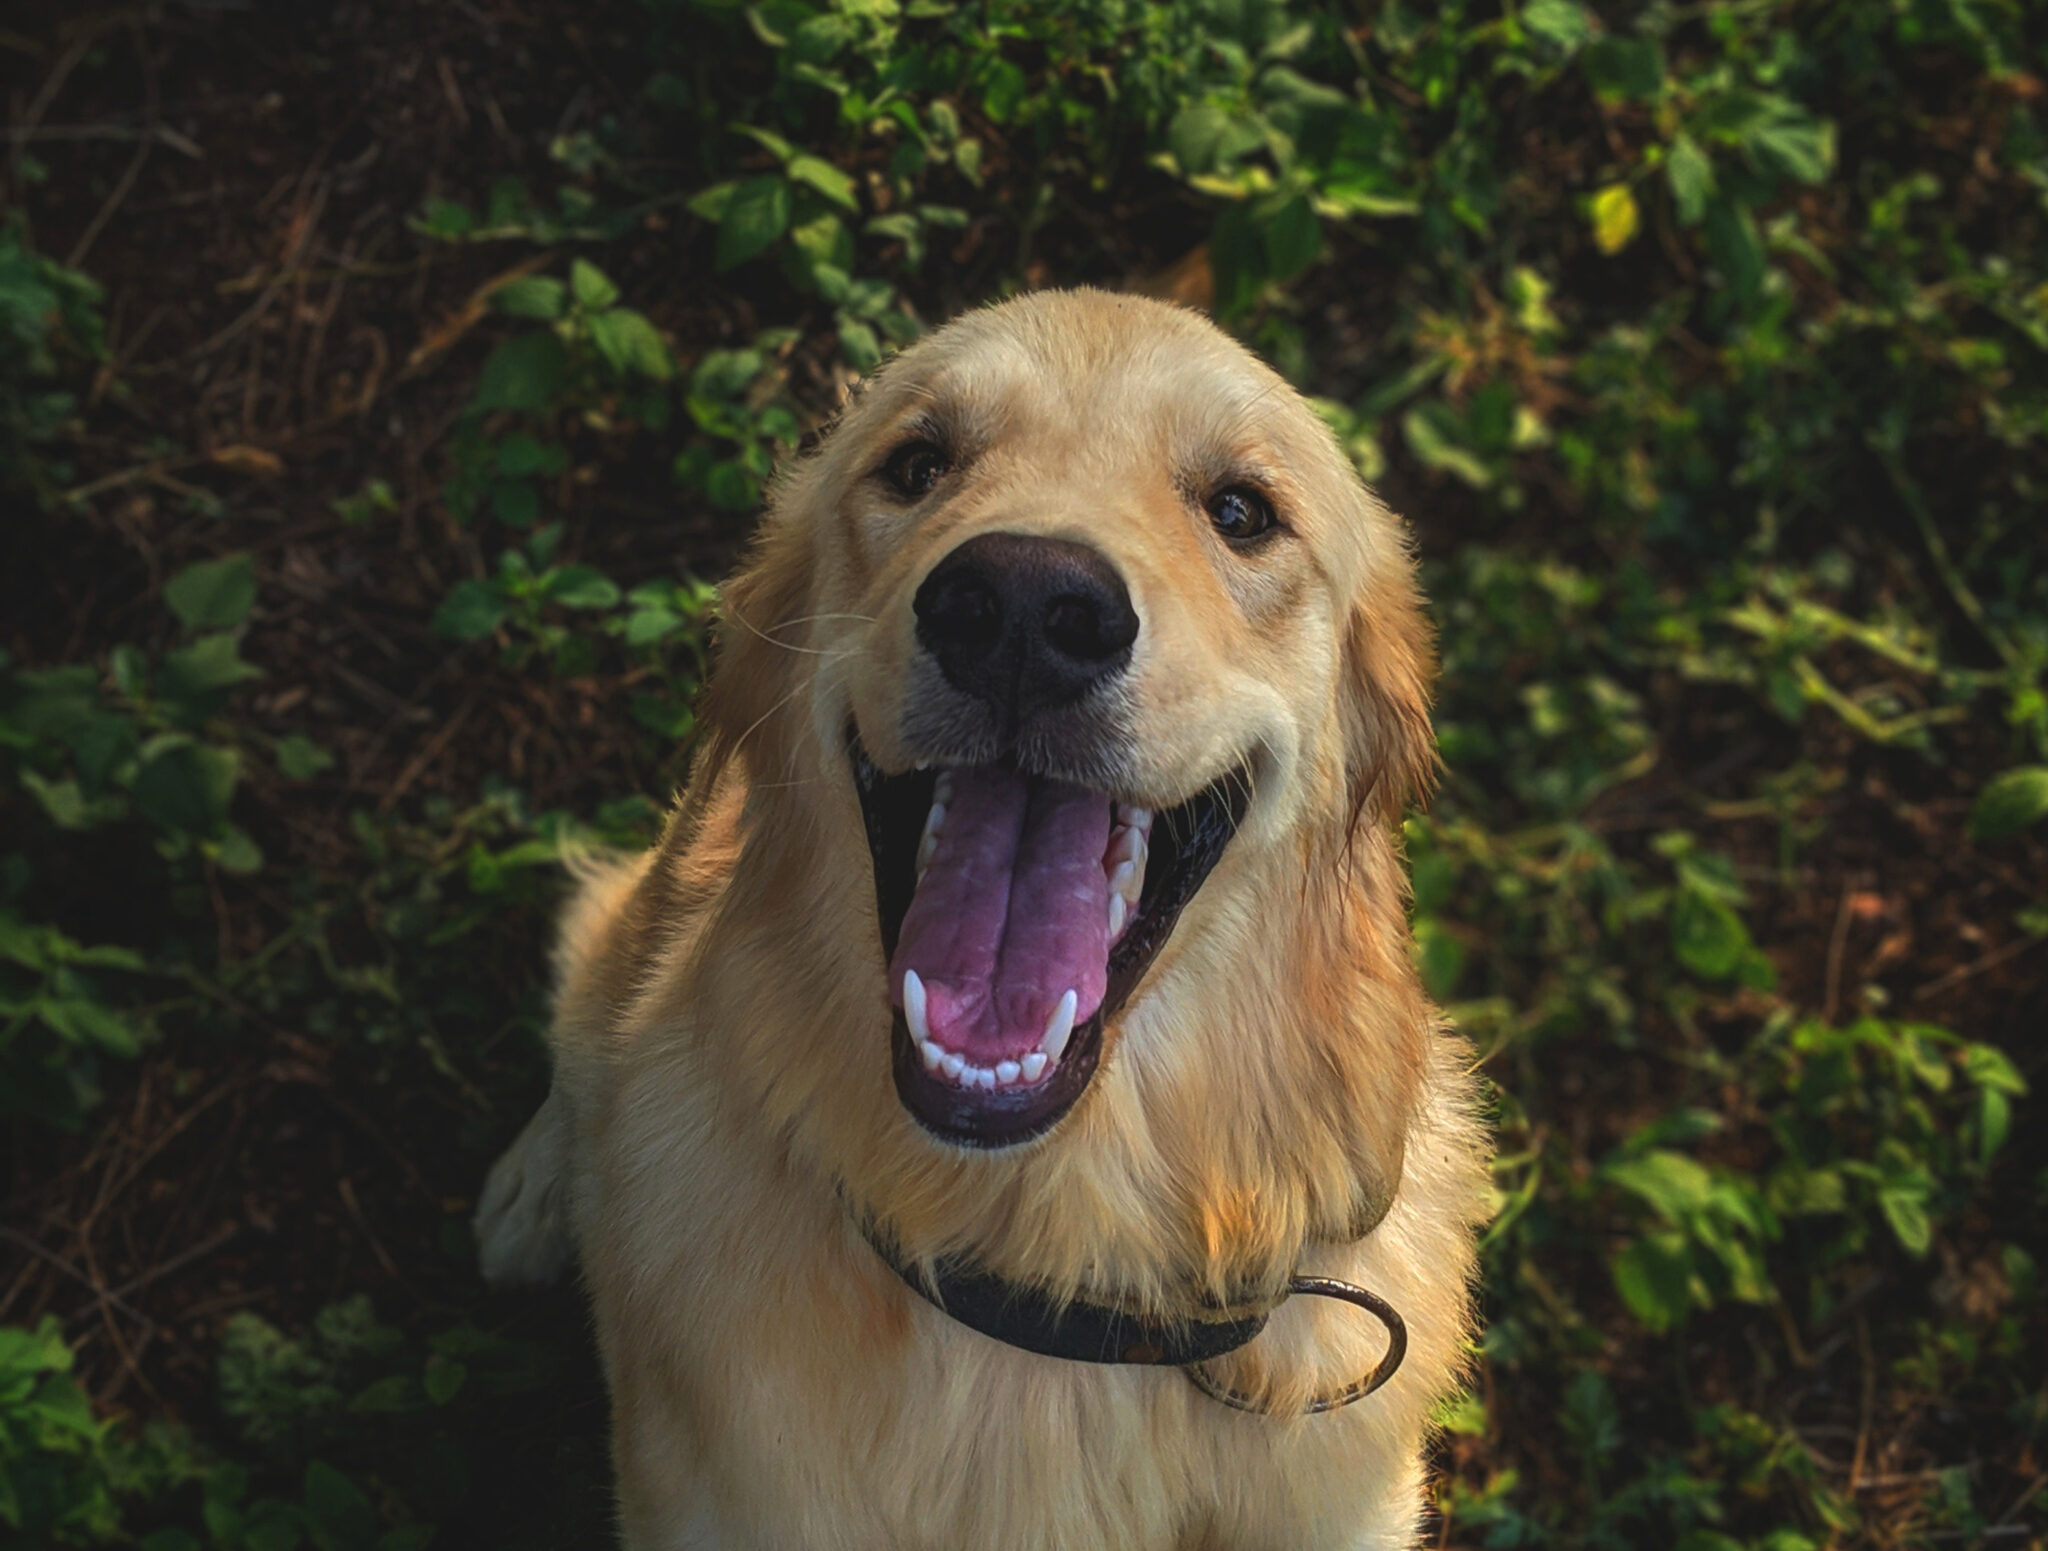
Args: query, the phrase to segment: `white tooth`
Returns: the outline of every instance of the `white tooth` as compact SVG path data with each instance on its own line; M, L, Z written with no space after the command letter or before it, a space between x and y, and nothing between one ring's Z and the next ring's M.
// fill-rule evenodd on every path
M935 854L937 837L928 832L920 843L916 861L916 867L920 880Z
M1036 1082L1043 1073L1050 1057L1042 1051L1034 1051L1024 1056L1020 1064L1023 1080L1028 1083Z
M998 1063L995 1068L995 1075L998 1082L1005 1085L1016 1082L1021 1072L1020 1062L1012 1060L1005 1060Z
M1137 831L1128 827L1119 827L1114 832L1105 857L1105 865L1114 868L1118 863L1136 859L1145 853L1145 838Z
M1138 865L1135 861L1125 861L1119 865L1110 879L1109 885L1111 892L1124 898L1127 902L1135 900L1139 892Z
M954 781L951 771L942 771L934 783L933 799L935 806L950 803L954 792Z
M921 1043L931 1040L931 1032L928 1021L926 988L915 971L907 969L904 974L903 997L906 1021L915 1038Z
M1078 1001L1077 992L1070 988L1064 995L1052 1014L1041 1039L1040 1046L1049 1059L1056 1061L1064 1051L1073 1027Z
M931 767L931 761L925 758L921 758L915 761L915 769L921 772Z
M935 836L942 824L947 811L945 803L935 800L931 806L924 828L925 837Z
M948 1079L957 1083L961 1081L965 1063L962 1057L953 1052L944 1052L940 1061Z
M1119 804L1116 811L1118 820L1136 830L1149 833L1153 820L1153 813L1149 810L1133 806Z
M919 1046L927 1071L937 1070L943 1062L945 1052L931 1040L923 1039Z
M1109 936L1113 940L1122 932L1125 923L1127 908L1124 896L1120 893L1111 893L1109 901Z

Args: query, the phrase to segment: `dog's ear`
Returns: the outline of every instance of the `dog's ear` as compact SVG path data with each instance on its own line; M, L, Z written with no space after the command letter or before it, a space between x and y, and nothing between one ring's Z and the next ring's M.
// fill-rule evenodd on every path
M1426 799L1434 784L1438 763L1429 705L1436 672L1433 632L1423 609L1412 560L1403 546L1396 564L1385 568L1353 611L1345 637L1343 698L1346 772L1352 825L1365 818L1397 826L1409 802Z
M769 520L742 567L721 587L712 672L699 706L715 763L721 765L737 754L744 754L749 768L758 773L781 771L789 751L785 719L776 714L791 700L796 676L806 659L797 627L805 614L810 573L801 523Z

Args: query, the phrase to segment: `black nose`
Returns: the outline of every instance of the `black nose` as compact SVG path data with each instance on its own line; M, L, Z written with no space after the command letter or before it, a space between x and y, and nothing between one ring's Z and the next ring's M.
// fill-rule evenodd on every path
M913 604L919 638L953 686L989 704L1010 732L1035 712L1068 703L1127 666L1140 625L1123 581L1100 552L1080 543L992 532L966 541L932 569L918 590Z

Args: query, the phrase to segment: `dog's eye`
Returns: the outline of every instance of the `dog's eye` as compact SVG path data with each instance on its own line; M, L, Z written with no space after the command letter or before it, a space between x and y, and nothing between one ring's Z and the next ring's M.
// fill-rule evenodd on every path
M1270 501L1257 491L1241 486L1225 488L1208 502L1208 511L1219 534L1231 543L1244 543L1264 535L1276 526L1278 520Z
M914 441L904 445L891 454L881 471L893 488L907 499L926 495L949 469L949 463L942 449L929 441Z

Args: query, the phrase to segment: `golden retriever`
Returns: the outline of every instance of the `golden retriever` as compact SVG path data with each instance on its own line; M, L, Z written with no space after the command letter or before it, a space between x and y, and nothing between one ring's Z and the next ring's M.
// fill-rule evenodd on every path
M558 950L553 1093L489 1180L477 1214L483 1268L497 1283L547 1276L580 1257L610 1388L620 1523L629 1548L1233 1551L1412 1545L1420 1527L1427 1418L1469 1352L1474 1232L1489 1198L1469 1046L1441 1026L1412 969L1398 823L1435 768L1427 704L1434 664L1405 536L1295 392L1202 317L1151 300L1085 291L1031 294L961 318L887 364L776 487L755 552L727 588L697 770L658 847L636 860L585 866ZM1346 1303L1286 1294L1302 1275L1362 1284L1406 1321L1406 1358L1383 1388L1332 1410L1389 1356L1391 1326Z

